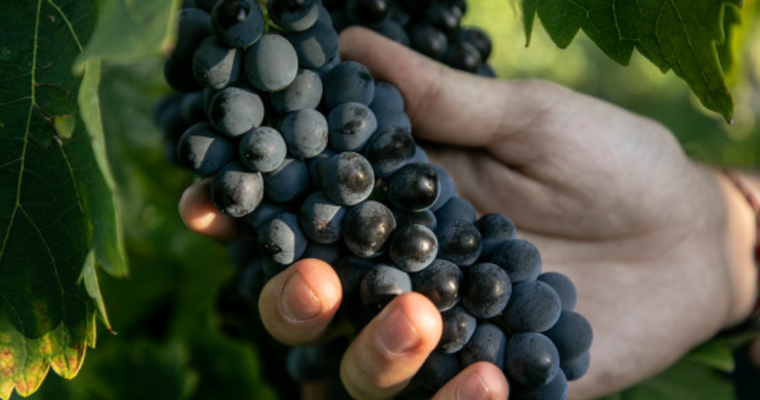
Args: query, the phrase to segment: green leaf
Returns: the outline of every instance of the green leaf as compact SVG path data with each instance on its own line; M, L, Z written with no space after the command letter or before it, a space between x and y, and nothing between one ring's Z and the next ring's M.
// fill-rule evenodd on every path
M714 339L704 343L687 354L686 359L725 372L732 372L735 367L735 361L731 346L723 340L718 339Z
M537 15L552 39L559 47L564 48L570 44L579 30L583 30L605 54L620 64L627 65L635 48L664 72L671 70L683 79L706 107L721 114L727 121L732 119L734 103L732 96L726 85L715 45L723 42L725 38L723 23L724 10L727 6L736 7L741 5L741 0L705 0L701 1L681 0L637 0L633 1L577 0L570 2L563 0L525 0L523 6L526 36L529 43L534 20Z
M3 41L0 49L0 102L3 112L0 117L0 278L0 370L0 398L9 398L14 388L24 396L37 389L51 367L64 378L73 378L81 367L87 346L95 343L94 317L99 311L104 322L108 320L92 279L95 270L93 258L109 272L117 276L126 275L126 266L117 213L118 208L105 159L105 150L96 128L100 125L99 110L96 106L99 65L87 63L84 77L73 76L71 66L92 33L97 15L94 3L74 0L9 0L0 9L0 24L3 28ZM86 288L78 284L81 275L87 283Z
M666 371L630 389L598 400L736 400L732 383L719 374L715 369L700 363L694 363L684 358Z

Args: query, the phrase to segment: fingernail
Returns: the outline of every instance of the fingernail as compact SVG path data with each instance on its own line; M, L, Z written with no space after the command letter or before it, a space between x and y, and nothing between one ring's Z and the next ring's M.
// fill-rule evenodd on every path
M297 272L288 277L284 285L279 299L281 310L285 317L297 322L301 322L309 320L318 316L321 311L321 305L319 300L299 272Z
M460 380L456 392L456 400L490 400L490 390L477 372L474 372Z
M395 306L383 320L380 325L378 335L378 345L381 350L394 355L402 355L407 353L421 343L421 339L416 329L402 310Z

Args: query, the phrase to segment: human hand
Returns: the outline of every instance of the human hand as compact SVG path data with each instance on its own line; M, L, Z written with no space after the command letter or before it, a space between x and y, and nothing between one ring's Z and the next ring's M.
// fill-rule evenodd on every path
M513 218L521 234L535 243L542 253L546 270L559 270L574 279L580 296L578 311L587 316L595 330L591 369L585 378L571 385L570 398L591 398L629 386L665 368L691 348L724 328L738 322L748 313L752 298L751 260L736 256L751 247L751 229L742 222L750 221L730 185L709 170L688 160L670 133L660 125L600 101L539 81L495 81L455 72L365 30L351 28L340 37L343 57L364 63L377 79L392 82L403 92L416 137L439 144L427 148L432 161L448 169L461 191L481 212L500 212ZM439 312L423 297L413 293L398 297L359 334L345 355L341 370L344 384L352 395L362 398L389 398L403 388L436 344L441 332ZM322 341L341 330L333 317L340 301L340 284L329 266L313 260L303 260L271 280L262 294L260 312L268 330L279 340L294 346ZM199 232L219 237L234 236L234 223L214 210L204 189L195 186L187 191L179 207L187 225ZM459 382L483 383L490 393L483 398L507 399L507 384L502 374L492 365L481 363L468 368L438 394L437 398L454 398ZM416 336L418 340L404 354L389 349L380 337L384 327L407 326L406 334L397 333L398 344ZM310 303L314 312L295 319L291 310L307 310Z

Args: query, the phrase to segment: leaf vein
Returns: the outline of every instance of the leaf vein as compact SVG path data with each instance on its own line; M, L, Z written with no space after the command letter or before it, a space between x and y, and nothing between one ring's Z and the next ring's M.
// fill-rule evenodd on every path
M60 7L52 0L47 0L50 5L54 7L61 16L67 25L72 35L75 40L81 53L83 51L83 47L74 29L72 24L66 15Z
M34 35L33 42L32 62L31 66L30 103L24 135L24 142L21 155L21 166L19 170L18 181L16 189L16 197L15 202L6 233L4 235L2 247L0 247L0 260L2 260L8 242L18 209L20 208L20 204L27 148L30 134L33 112L35 108L36 100L35 96L36 92L36 78L37 58L39 38L39 31L42 0L38 0Z

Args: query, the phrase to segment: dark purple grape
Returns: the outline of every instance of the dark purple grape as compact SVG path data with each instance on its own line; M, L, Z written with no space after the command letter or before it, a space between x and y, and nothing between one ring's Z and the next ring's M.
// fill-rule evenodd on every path
M547 337L539 333L518 333L511 336L508 341L505 361L506 365L505 370L509 379L525 387L535 387L547 384L554 379L559 370L560 358L554 345Z
M244 48L254 43L261 37L266 23L260 7L256 2L249 0L219 0L212 10L211 17L211 24L216 37L224 44L229 47L233 47Z
M395 219L391 210L381 203L374 201L365 201L350 209L344 219L342 230L344 241L349 249L358 256L363 257L375 257L381 254L384 250L386 242L390 237L396 227Z
M555 291L548 285L542 282L529 280L515 283L510 300L501 317L510 329L515 332L544 332L551 328L559 319L561 310L560 301Z
M463 275L461 269L451 262L441 259L436 259L426 268L416 273L411 274L414 291L420 293L432 301L435 306L442 312L450 309L459 303L460 296L459 291Z
M416 163L408 163L392 175L389 181L387 194L390 202L396 207L405 211L422 211L428 209L435 203L439 196L440 191L438 177L436 170L428 164Z
M481 249L481 237L479 232L473 224L464 220L439 221L435 231L438 238L439 244L439 248L438 257L452 262L461 267L467 267L476 262L480 255Z
M438 245L436 237L432 230L422 225L412 224L400 226L395 232L390 241L388 251L390 258L399 269L408 272L418 272L426 268L434 261L437 254Z
M511 282L507 273L500 266L490 263L478 263L466 269L464 275L464 279L460 286L461 300L461 305L477 317L485 319L494 317L502 312L509 300L512 290Z
M222 168L213 176L211 187L211 197L214 204L219 211L233 217L242 217L252 212L259 204L263 198L264 190L264 184L263 179L260 173L250 171L237 161L233 161Z

